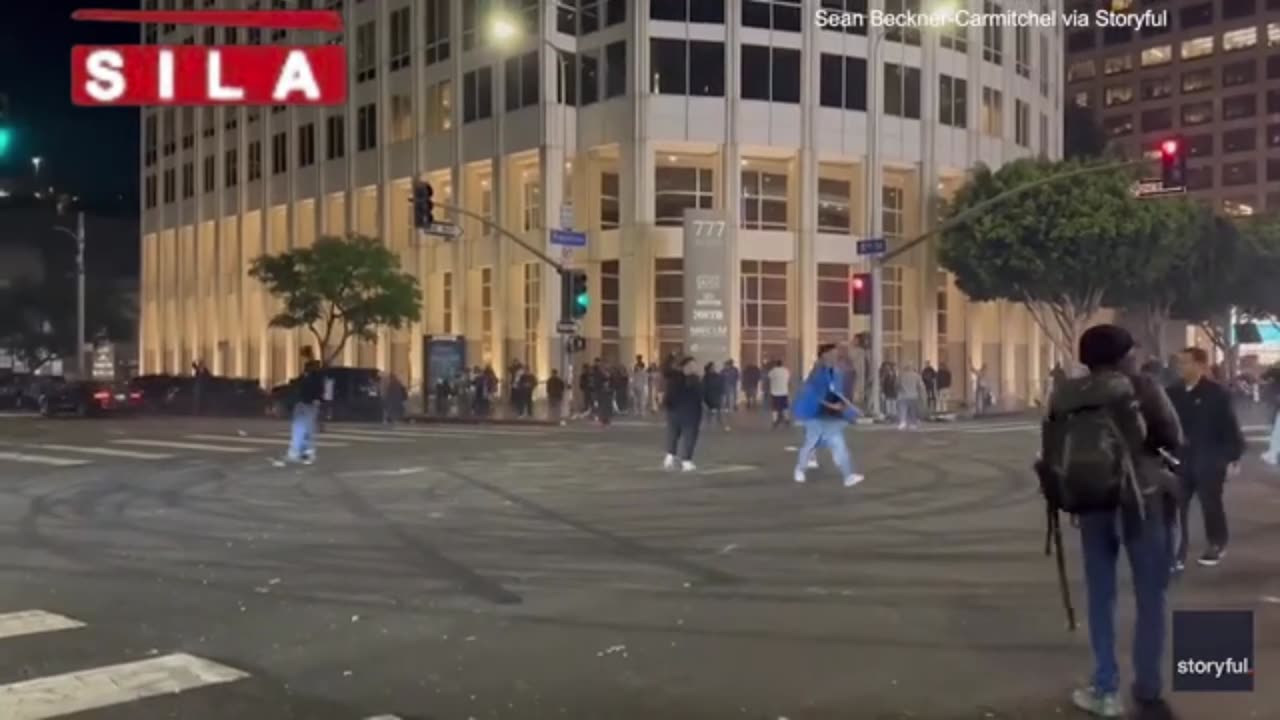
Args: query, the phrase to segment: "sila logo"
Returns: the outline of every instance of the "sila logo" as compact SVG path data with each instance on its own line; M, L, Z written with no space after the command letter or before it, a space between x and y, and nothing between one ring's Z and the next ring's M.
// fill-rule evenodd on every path
M347 92L346 49L340 45L290 46L267 45L171 46L127 45L123 46L75 46L72 50L72 99L75 104L89 106L206 105L332 105L345 103ZM340 13L328 11L164 11L80 10L72 15L78 21L291 30L335 33L343 30Z

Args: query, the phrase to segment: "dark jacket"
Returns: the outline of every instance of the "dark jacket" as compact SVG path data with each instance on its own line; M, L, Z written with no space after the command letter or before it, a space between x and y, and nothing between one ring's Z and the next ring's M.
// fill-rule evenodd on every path
M708 407L717 408L721 404L725 389L725 382L721 373L714 370L705 372L702 384L704 391L704 398Z
M312 360L305 368L299 380L298 399L299 403L317 404L323 400L325 379L319 364Z
M547 380L546 385L547 393L550 400L558 401L564 397L566 386L564 380L558 375L554 375Z
M675 416L692 420L701 418L704 399L704 390L702 380L696 375L686 375L678 372L668 374L666 380L666 390L664 396L664 406L668 412Z
M1180 382L1169 387L1167 392L1181 422L1186 441L1179 454L1185 472L1193 474L1223 472L1228 464L1238 461L1245 451L1245 441L1234 410L1229 392L1217 382L1204 378L1190 389Z

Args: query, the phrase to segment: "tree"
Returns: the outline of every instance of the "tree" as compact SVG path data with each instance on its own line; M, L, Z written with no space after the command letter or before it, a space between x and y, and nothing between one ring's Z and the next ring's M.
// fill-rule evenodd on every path
M1075 343L1086 321L1099 310L1105 297L1127 277L1141 270L1153 258L1153 212L1134 199L1130 191L1132 176L1127 171L1100 171L1030 189L943 233L938 254L943 267L954 274L958 287L976 301L1003 300L1022 304L1064 355L1075 356ZM951 218L978 204L1035 181L1090 166L1076 161L1057 162L1024 159L1005 165L995 172L980 167L949 205Z
M10 354L20 359L30 372L35 372L53 359L75 357L77 340L77 318L76 295L62 280L46 280L40 283L19 282L0 291L0 306L6 309L0 315L0 342ZM128 340L136 323L135 313L119 292L110 284L90 283L86 286L86 335L88 339L102 338L114 341Z
M286 329L307 328L316 339L323 364L330 364L340 355L348 340L354 337L369 340L376 339L378 327L384 326L399 329L419 318L422 296L416 277L400 271L400 259L377 239L352 234L346 238L324 237L311 246L256 258L251 264L249 275L263 284L281 303L282 307L270 320L270 327Z

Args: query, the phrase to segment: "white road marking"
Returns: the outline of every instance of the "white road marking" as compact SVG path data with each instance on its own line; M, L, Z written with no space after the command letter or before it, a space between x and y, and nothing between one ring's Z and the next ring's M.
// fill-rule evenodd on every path
M257 449L233 446L223 446L198 443L160 440L133 439L112 440L113 443L146 447L153 447L192 450L228 453L247 453L256 452Z
M212 434L189 434L184 436L186 439L259 445L282 446L281 440L274 438L229 436ZM318 441L314 443L316 447L348 447L350 443L342 442L332 442Z
M111 448L54 444L44 444L37 446L42 449L85 454L145 460L160 460L169 459L175 456L169 454L127 450Z
M404 443L411 442L411 438L401 438L381 437L373 435L366 435L330 432L326 431L319 434L317 437L321 439L328 439L378 443Z
M15 452L0 451L0 460L8 460L21 463L27 463L61 467L78 466L88 464L88 460L64 458Z
M366 720L401 720L400 716L392 715L379 715L364 719Z
M6 720L44 720L163 695L170 695L205 686L227 683L249 678L247 673L187 654L179 653L146 660L39 678L0 686L0 716Z
M714 475L749 471L757 469L753 466L743 465L729 465L700 471L698 474L703 475Z
M452 432L444 432L428 430L420 431L389 430L381 431L358 429L342 429L337 432L347 435L354 435L362 438L375 437L380 437L414 439L428 437L440 438L445 437L451 437L467 439L473 439L474 435Z
M40 610L28 610L19 612L0 614L0 639L85 627L84 623L70 618Z
M1030 432L1039 431L1040 427L1034 424L1023 424L1017 425L967 428L961 431L970 434L991 434L1015 432Z
M343 472L338 474L339 477L377 477L381 476L392 477L411 475L421 473L426 471L427 467L411 467L398 469L382 470L356 471Z

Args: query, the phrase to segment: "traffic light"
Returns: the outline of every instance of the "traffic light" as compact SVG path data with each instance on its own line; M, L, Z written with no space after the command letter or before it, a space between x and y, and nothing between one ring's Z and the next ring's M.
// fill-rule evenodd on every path
M586 273L581 271L575 271L570 274L570 316L574 319L582 318L587 314L590 304L590 297L588 285L588 277Z
M415 182L413 188L413 199L414 227L420 230L424 230L435 224L434 215L433 197L434 193L432 186L426 182Z
M1171 189L1182 188L1186 186L1187 170L1187 154L1185 144L1181 136L1173 136L1160 142L1161 182L1163 189Z
M10 127L0 125L0 159L6 156L13 142L14 133Z
M872 288L871 275L867 273L857 273L850 280L850 300L854 315L870 315L872 311Z

